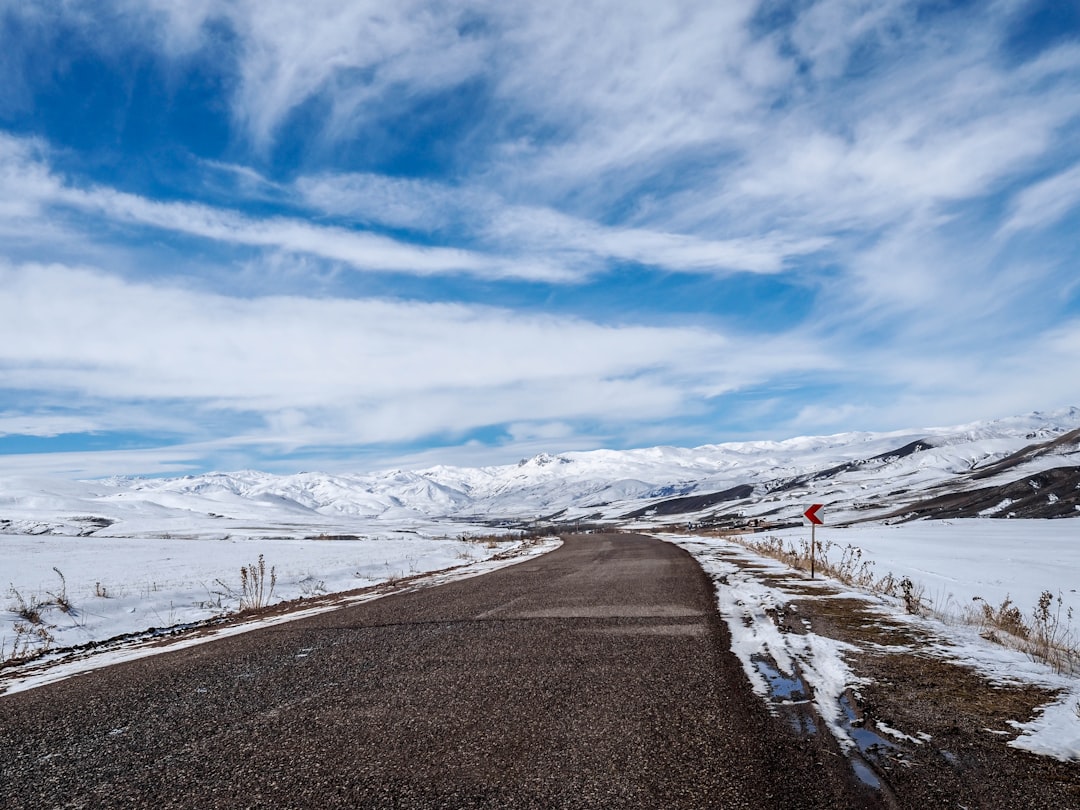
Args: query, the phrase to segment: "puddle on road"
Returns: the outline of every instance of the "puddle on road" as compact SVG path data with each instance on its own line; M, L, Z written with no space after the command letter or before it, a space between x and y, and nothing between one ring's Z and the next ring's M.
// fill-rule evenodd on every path
M879 790L883 788L881 780L870 765L869 761L878 761L887 753L901 751L897 745L863 726L849 697L845 694L840 697L839 702L843 711L842 726L852 738L858 748L858 755L853 754L850 758L854 770L859 779L865 784Z
M815 714L810 705L810 691L797 671L794 675L786 675L769 659L762 656L753 656L751 660L765 679L769 689L771 709L786 719L796 733L805 736L813 736L819 732Z
M844 712L844 720L843 725L857 745L860 752L865 755L880 755L887 752L899 751L898 745L862 725L859 720L857 713L847 695L842 695L839 700L841 706Z
M882 785L881 781L871 767L861 759L852 757L851 761L853 769L856 775L862 783L876 790L882 790Z
M771 697L775 700L786 702L802 702L809 700L809 691L801 677L796 674L790 676L780 671L776 666L766 659L760 656L753 656L751 659L758 670L765 678L768 684Z
M755 656L751 659L768 684L771 707L787 719L796 733L808 735L818 734L818 727L815 721L815 714L810 704L811 692L797 671L790 675L780 670L771 659L761 656ZM886 792L886 787L876 771L873 763L880 763L887 754L900 754L900 748L894 743L864 726L849 696L845 694L838 699L842 710L841 725L855 743L856 750L851 751L848 757L854 772L861 783L877 791Z

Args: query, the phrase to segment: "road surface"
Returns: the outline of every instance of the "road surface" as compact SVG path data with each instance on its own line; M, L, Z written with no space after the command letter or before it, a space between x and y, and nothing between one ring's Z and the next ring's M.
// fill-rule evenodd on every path
M0 699L0 807L547 808L838 808L879 806L881 799L861 787L827 736L803 740L752 694L714 606L711 583L688 554L673 545L636 535L570 536L558 551L473 579L395 595L374 602L117 666Z

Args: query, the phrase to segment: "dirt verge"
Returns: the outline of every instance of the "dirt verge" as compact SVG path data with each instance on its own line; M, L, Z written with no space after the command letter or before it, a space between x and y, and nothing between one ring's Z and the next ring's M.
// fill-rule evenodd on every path
M860 651L844 656L855 675L868 681L845 695L844 708L862 754L897 807L958 807L1003 810L1035 808L1080 808L1080 764L1063 762L1007 746L1019 733L1011 723L1033 720L1037 708L1053 700L1055 694L1036 687L997 683L970 668L926 651L935 640L926 629L890 619L866 600L846 597L838 589L800 587L797 581L804 573L793 571L780 575L733 554L724 558L750 572L763 583L791 595L789 602L770 616L782 632L811 632L850 644Z

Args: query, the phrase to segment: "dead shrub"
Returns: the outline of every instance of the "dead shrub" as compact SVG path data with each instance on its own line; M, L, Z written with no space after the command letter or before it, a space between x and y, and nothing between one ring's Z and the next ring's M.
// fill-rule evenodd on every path
M259 609L268 605L276 585L276 568L272 567L267 571L264 555L260 553L256 563L242 566L240 570L240 590L235 589L219 578L214 581L222 590L207 593L217 597L216 605L220 607L222 598L238 599L240 611ZM213 600L209 603L202 603L213 607Z
M42 610L49 607L48 603L41 602L36 595L31 594L29 600L24 599L20 592L11 585L8 593L15 599L15 605L10 609L22 619L32 625L42 625Z
M35 658L47 652L55 639L46 627L39 624L28 624L24 622L15 622L13 626L15 636L10 651L6 646L6 639L0 642L0 663L14 663Z
M58 576L60 580L60 587L58 593L48 592L48 595L52 597L52 603L64 613L69 613L73 611L73 606L68 597L66 587L66 579L64 575L58 567L53 566L53 570Z
M983 624L1009 634L1019 639L1027 639L1029 635L1029 630L1024 620L1022 612L1012 601L1010 596L1006 595L1000 605L995 608L984 599L977 596L973 599L980 607Z
M269 587L267 587L267 570L264 555L260 554L256 563L241 567L240 610L258 609L266 606L272 597L276 582L276 570L274 566L269 569Z

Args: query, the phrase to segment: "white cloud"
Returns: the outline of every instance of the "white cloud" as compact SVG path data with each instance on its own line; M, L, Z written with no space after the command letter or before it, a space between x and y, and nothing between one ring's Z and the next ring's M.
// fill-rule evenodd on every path
M102 478L107 476L135 474L144 475L180 475L199 471L209 448L200 446L181 446L175 447L132 450L109 450L105 451L8 454L4 456L5 475L34 475L78 479Z
M0 219L24 221L40 217L42 203L58 193L60 185L42 158L44 147L39 140L13 137L0 132L0 192Z
M358 270L387 271L421 275L464 273L491 279L525 279L552 282L575 281L577 273L542 256L524 258L492 255L445 247L416 245L371 232L316 224L301 219L278 216L258 218L198 203L163 202L105 187L78 188L69 184L53 172L44 157L41 144L0 134L0 214L9 222L7 227L26 235L26 229L53 232L57 227L51 216L56 208L72 208L101 217L112 223L133 223L224 243L300 253L344 263Z
M300 178L294 187L302 200L321 209L390 227L413 227L431 231L453 224L487 244L487 252L417 245L367 231L317 224L302 219L279 216L257 218L199 203L159 201L105 187L76 188L52 172L38 145L3 136L0 140L0 188L10 217L46 222L49 207L63 206L99 216L112 223L132 223L230 244L288 251L340 262L360 270L387 271L421 275L461 273L492 279L523 279L559 283L572 282L614 260L635 261L675 271L719 271L780 272L789 258L822 248L827 240L806 238L794 241L776 233L737 239L715 240L638 228L605 227L546 208L507 205L494 193L477 190L458 190L436 183L395 179L374 175L328 175Z
M598 258L632 261L676 271L743 271L759 273L773 273L783 271L787 259L819 250L829 244L827 238L791 240L782 235L768 233L748 238L714 240L641 228L606 227L564 215L553 210L518 206L504 209L495 214L484 232L498 243L520 245L533 249L539 255L569 251Z
M484 243L486 252L417 245L364 230L316 224L304 219L276 216L259 218L198 203L159 201L105 187L75 188L52 172L38 145L0 136L0 187L12 217L44 223L55 207L73 208L113 223L136 224L234 245L286 251L344 263L358 270L399 272L416 275L463 273L488 279L523 279L556 283L576 282L614 260L639 262L673 271L775 273L784 269L789 258L822 249L826 239L790 239L779 233L719 241L634 227L606 227L545 208L508 205L492 192L453 188L430 182L393 179L375 175L329 175L299 178L295 192L309 205L387 227L413 227L431 231L452 225ZM252 181L259 176L231 167Z
M351 217L363 222L374 223L389 227L414 229L431 232L450 226L468 226L470 217L489 218L494 210L505 204L496 194L476 188L453 187L442 183L408 178L395 178L369 173L324 174L298 177L294 185L297 194L306 204L324 212Z
M991 193L1009 180L1038 168L1064 125L1080 116L1080 96L1060 86L1080 68L1080 48L1063 45L1026 64L1008 65L1000 57L1000 39L1015 9L997 2L977 18L947 13L928 24L897 0L821 0L804 8L791 26L767 32L753 26L757 2L657 4L591 3L545 4L469 2L446 9L417 1L392 5L324 0L315 7L249 2L123 6L160 34L165 51L187 56L206 40L210 20L226 21L236 35L233 113L257 142L268 145L293 110L316 98L328 107L327 119L311 123L328 145L395 117L428 95L479 79L493 95L483 123L490 137L469 140L471 154L451 183L358 174L303 177L294 187L307 202L372 224L430 232L461 229L492 241L496 255L418 246L351 229L325 228L288 219L252 221L232 212L179 204L160 205L92 188L85 205L138 221L242 244L308 252L357 266L420 272L464 272L484 277L566 281L597 270L610 260L636 261L670 270L776 272L804 253L906 221L912 216ZM853 53L870 63L852 79L844 74Z
M528 144L507 156L511 177L520 168L518 182L538 183L556 190L572 188L585 197L606 197L643 180L669 160L690 150L730 148L750 136L774 90L792 75L792 65L778 54L775 41L755 39L747 27L758 3L741 1L721 3L699 2L675 4L575 3L517 6L499 55L499 95L552 127L558 134L554 142Z
M817 402L804 406L786 426L795 431L823 432L861 428L874 430L954 424L1072 406L1080 401L1080 380L1068 370L1080 367L1080 321L1073 319L1060 324L1030 331L1020 339L1004 344L976 337L982 346L967 346L962 350L930 340L919 342L908 340L868 348L857 358L850 358L845 370L861 384L834 388Z
M546 422L538 421L531 421L512 424L507 427L507 432L516 444L536 440L551 442L553 440L563 441L574 436L574 429L571 424L561 421Z
M101 422L88 416L77 416L54 414L17 413L19 412L0 412L0 437L16 435L20 436L53 437L64 434L83 433L92 432L101 429Z
M721 219L750 228L778 222L797 233L833 233L854 228L859 235L905 223L913 216L944 211L948 205L990 194L1015 177L1039 168L1062 127L1080 116L1080 98L1053 98L1017 85L1014 77L983 67L970 67L945 61L911 66L902 77L887 77L867 95L853 89L844 109L827 120L816 107L794 108L747 146L741 164L724 174L720 190L704 188L690 193L674 214L674 223L686 227Z
M386 226L437 231L451 227L480 241L490 251L529 266L555 262L586 272L600 268L611 260L636 262L679 272L735 272L776 273L785 269L790 259L825 248L830 240L821 238L790 239L782 234L768 233L745 238L709 239L636 227L605 226L546 207L510 204L494 192L475 188L454 188L438 183L365 174L323 175L299 178L294 186L304 202L324 211Z
M803 338L739 339L698 328L602 325L568 317L529 315L494 308L370 300L328 300L288 297L241 299L128 282L96 272L56 266L27 265L0 269L0 370L4 389L48 392L57 402L71 396L126 406L132 402L185 402L206 422L214 412L258 414L269 420L267 431L254 431L259 441L301 444L405 441L440 432L461 432L490 424L587 420L620 424L674 417L700 409L702 398L789 370L828 365L829 360Z
M95 188L88 190L65 189L54 201L101 213L114 222L132 222L232 244L276 249L307 254L345 263L359 270L391 271L420 275L466 273L487 278L516 278L561 282L574 280L573 272L542 260L524 263L452 248L419 246L374 233L337 227L314 225L304 220L284 217L252 218L241 214L192 203L164 203L109 189Z
M398 95L415 96L454 86L485 68L485 43L459 31L469 9L464 5L441 6L409 0L388 4L374 0L318 0L300 5L288 3L270 4L252 0L229 5L229 16L241 40L240 80L234 102L235 114L258 145L267 146L279 125L292 110L311 97L325 97L331 108L331 129L341 135L369 119L374 104L395 105Z
M902 39L896 28L910 26L914 19L914 8L903 0L820 0L801 12L792 30L791 40L802 56L810 62L813 74L819 79L829 79L842 75L847 67L853 51L860 42L875 48L888 47L889 41Z
M1022 230L1048 228L1053 226L1080 204L1080 163L1071 167L1048 178L1027 187L1017 195L1008 220L1002 227L1001 232L1007 234Z

